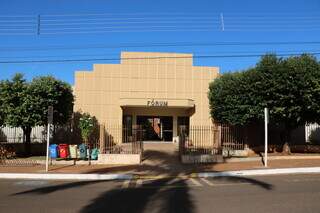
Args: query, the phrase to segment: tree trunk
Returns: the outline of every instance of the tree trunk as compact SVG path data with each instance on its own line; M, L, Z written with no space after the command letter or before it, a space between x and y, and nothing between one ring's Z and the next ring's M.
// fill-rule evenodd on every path
M91 148L89 142L89 140L87 139L85 139L85 143L87 146L88 152L87 150L88 158L88 164L91 165Z
M286 124L284 132L283 130L281 134L281 140L283 147L283 148L282 152L286 154L291 154L290 148L291 140L291 136L292 128L287 126Z
M88 151L89 149L88 153L89 157L88 155L88 164L91 165L91 146L88 142Z
M27 158L28 157L31 155L31 134L32 128L30 127L23 127L23 132L25 140L24 143L24 154Z

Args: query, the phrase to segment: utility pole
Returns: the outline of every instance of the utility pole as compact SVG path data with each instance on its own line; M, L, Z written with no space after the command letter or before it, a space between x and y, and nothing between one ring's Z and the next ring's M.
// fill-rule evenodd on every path
M46 172L48 172L49 168L48 170L49 158L49 151L50 135L50 127L53 122L53 108L54 107L50 106L48 108L48 113L47 117L48 115L47 131L47 138L46 155Z

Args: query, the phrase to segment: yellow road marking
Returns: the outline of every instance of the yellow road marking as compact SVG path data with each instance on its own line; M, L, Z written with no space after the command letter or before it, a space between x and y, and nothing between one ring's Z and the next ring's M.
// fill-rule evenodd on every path
M138 179L136 182L136 183L135 187L139 187L143 184L143 180L142 179Z
M201 180L210 186L214 186L214 184L205 178L201 178Z
M199 181L194 178L189 178L191 179L187 179L190 180L194 185L198 186L202 186L202 185Z
M125 180L122 185L122 188L129 188L130 182L130 180Z

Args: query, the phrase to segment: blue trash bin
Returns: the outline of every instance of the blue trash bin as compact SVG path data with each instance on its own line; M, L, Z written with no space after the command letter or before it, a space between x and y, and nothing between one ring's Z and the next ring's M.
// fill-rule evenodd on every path
M85 144L81 144L78 146L79 150L79 158L84 159L86 158L87 154L87 149Z
M58 154L58 145L56 144L51 144L49 147L49 151L51 159L52 158L58 158L59 157Z

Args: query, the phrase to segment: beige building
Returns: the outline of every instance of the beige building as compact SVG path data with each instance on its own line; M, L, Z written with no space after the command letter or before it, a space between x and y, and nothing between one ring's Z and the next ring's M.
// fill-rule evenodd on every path
M116 132L115 126L121 126L130 130L133 125L142 125L147 133L144 140L174 141L177 140L178 130L181 125L208 125L212 123L209 112L209 105L207 95L209 83L217 76L219 71L218 67L193 66L193 61L192 54L159 53L139 52L121 52L121 64L94 64L93 71L76 71L74 92L76 97L75 107L75 111L87 112L97 117L99 122L105 124L107 132L111 135L117 143L123 142L124 138L123 134Z

